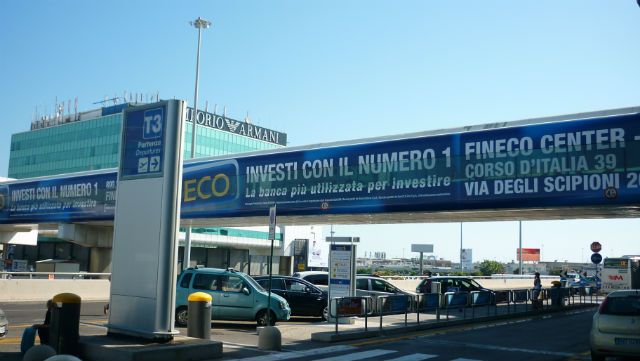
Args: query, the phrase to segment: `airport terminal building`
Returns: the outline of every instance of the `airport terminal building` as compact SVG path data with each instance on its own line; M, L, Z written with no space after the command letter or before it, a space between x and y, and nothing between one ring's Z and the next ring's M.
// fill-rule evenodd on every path
M137 104L124 103L79 113L39 119L31 123L30 130L12 135L11 142L8 177L14 179L33 178L118 167L123 109ZM26 260L27 270L45 269L44 263L64 261L67 266L71 263L80 271L93 272L110 272L112 238L104 237L104 230L85 229L80 225L69 225L61 224L56 227L38 227L37 242L25 238L1 239L6 268L12 260ZM191 265L204 265L208 267L233 268L251 274L266 274L270 245L267 226L239 228L213 227L194 228L192 234ZM241 122L222 115L199 110L196 122L196 157L215 156L250 151L274 149L286 146L287 134L252 124L248 118ZM273 262L274 273L288 274L301 268L300 264L306 259L306 246L309 239L322 239L322 226L288 226L279 228ZM193 109L189 108L186 117L184 144L184 159L189 159L191 154ZM184 229L180 229L179 268L182 268ZM48 270L55 266L47 265Z

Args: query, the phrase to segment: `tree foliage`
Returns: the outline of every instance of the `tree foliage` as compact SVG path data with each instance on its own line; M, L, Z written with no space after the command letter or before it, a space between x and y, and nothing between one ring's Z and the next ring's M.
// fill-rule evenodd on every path
M500 263L496 261L486 260L485 260L480 264L479 269L482 275L487 276L494 274L504 273L506 271L505 270L504 266Z

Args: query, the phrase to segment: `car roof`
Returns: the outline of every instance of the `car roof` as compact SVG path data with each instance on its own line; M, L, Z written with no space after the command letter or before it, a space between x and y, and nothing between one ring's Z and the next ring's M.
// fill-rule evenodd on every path
M235 274L244 274L241 272L230 269L210 268L201 267L199 268L189 268L184 272L188 271L201 272L205 273L220 274L234 273Z
M303 279L296 277L280 275L272 275L272 279L277 279L294 280L294 281L303 283L303 284L312 286L318 288L318 286L304 279ZM262 275L258 276L252 276L253 279L258 280L264 280L269 278L269 276L267 275Z
M285 279L289 279L298 281L301 280L300 278L296 277L280 275L273 275L270 277L274 278ZM269 278L269 275L258 275L256 276L252 276L252 278L257 279L262 279ZM305 281L305 282L307 281L303 280L301 281Z
M327 274L328 276L328 272L326 271L302 271L300 272L293 273L299 276L293 277L296 278L303 277L309 275L322 275Z
M632 289L630 290L617 290L612 292L607 295L607 297L621 297L636 296L640 296L640 289Z

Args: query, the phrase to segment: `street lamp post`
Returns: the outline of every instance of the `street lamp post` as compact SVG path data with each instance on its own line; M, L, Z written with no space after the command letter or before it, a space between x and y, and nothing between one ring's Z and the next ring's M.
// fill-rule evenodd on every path
M196 140L196 125L198 117L198 99L199 77L200 43L201 45L201 32L202 28L208 28L212 23L199 17L194 21L190 21L190 25L191 25L198 29L198 39L197 56L196 73L195 90L193 111L192 118L192 131L191 154L191 159L195 158ZM188 268L190 264L191 242L191 228L190 226L186 229L183 263L183 270Z

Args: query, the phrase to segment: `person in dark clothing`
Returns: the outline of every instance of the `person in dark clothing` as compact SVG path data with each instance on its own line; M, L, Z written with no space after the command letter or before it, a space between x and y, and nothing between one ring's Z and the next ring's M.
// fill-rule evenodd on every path
M48 344L49 340L49 330L50 326L52 309L54 305L53 299L47 300L47 311L45 317L44 324L34 324L32 327L36 329L40 340L40 344Z

